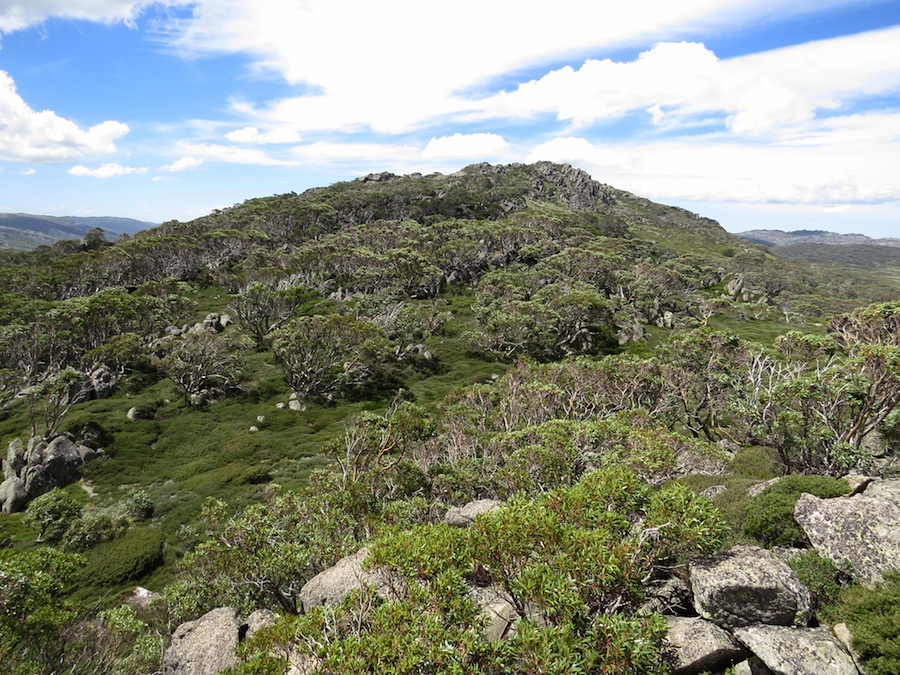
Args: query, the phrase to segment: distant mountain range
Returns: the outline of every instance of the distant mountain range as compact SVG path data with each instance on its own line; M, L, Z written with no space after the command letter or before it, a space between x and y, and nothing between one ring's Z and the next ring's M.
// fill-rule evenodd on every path
M110 217L102 217L48 216L19 213L0 213L0 248L8 248L26 250L65 239L81 239L85 233L94 228L103 229L108 239L113 240L124 234L133 234L141 230L156 226L158 224L128 218Z
M817 230L803 230L787 232L776 230L752 230L735 234L740 238L769 247L772 253L781 258L804 261L827 266L843 267L884 268L888 267L900 269L900 238L880 238L876 239L860 234L840 234Z
M752 230L736 233L738 237L773 248L801 244L856 245L870 245L900 247L900 238L885 238L875 239L859 234L841 234L818 230L800 230L787 232L779 230Z

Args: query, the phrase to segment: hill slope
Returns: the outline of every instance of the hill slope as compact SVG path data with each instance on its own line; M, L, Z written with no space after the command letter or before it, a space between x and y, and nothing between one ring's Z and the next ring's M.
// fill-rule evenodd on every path
M5 447L0 501L7 512L29 507L56 485L73 503L46 537L67 550L84 552L86 571L78 573L69 600L113 603L136 584L167 591L171 625L218 605L296 613L302 581L377 538L435 525L449 506L479 498L520 499L524 516L540 518L542 499L600 503L582 480L598 467L616 485L623 512L589 516L628 532L660 485L691 472L696 485L738 485L717 503L736 510L753 478L723 476L730 455L751 457L748 475L766 479L785 471L838 473L871 454L860 440L882 426L900 391L899 359L863 360L896 349L894 305L858 312L854 307L897 297L897 284L786 260L727 233L714 221L604 185L568 165L477 165L450 176L377 174L304 192L254 199L189 222L171 221L118 242L82 248L66 242L0 257L0 447ZM710 521L708 547L724 532L708 503L676 486L653 500L663 520L688 505ZM14 555L48 551L21 513L0 515L0 535ZM633 609L638 597L614 590L609 608ZM534 550L536 543L514 530L505 543ZM667 529L639 544L684 542ZM853 337L881 343L877 351L856 350ZM594 624L587 614L572 630ZM491 570L471 572L488 583ZM460 549L437 542L435 552Z
M0 213L0 248L23 250L29 250L42 245L50 245L57 241L67 239L81 239L85 233L94 228L103 229L107 234L107 238L113 239L122 234L132 234L156 226L156 224L127 218L105 217L44 216L18 213Z

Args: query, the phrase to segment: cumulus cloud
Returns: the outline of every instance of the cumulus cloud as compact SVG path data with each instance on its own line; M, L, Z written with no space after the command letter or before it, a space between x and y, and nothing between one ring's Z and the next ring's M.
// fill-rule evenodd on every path
M108 163L94 169L81 165L74 166L68 170L68 173L75 176L92 177L106 179L136 173L146 173L148 169L144 167L128 167L114 163Z
M21 175L27 176L34 175L38 172L34 169L32 168L21 171Z
M772 203L813 205L823 208L842 208L856 204L879 204L900 201L900 167L895 158L900 155L900 137L895 131L900 120L897 115L874 114L832 119L819 125L815 144L784 142L764 144L720 136L623 143L613 147L598 145L584 138L564 137L537 145L525 159L530 162L543 160L572 163L587 169L596 179L659 201L689 200L698 202L760 204ZM850 128L854 142L844 142Z
M179 172L191 169L196 168L203 164L203 160L197 157L191 156L185 156L171 163L163 166L158 170L170 172Z
M578 69L567 66L488 99L481 117L528 117L550 113L578 128L644 110L655 126L687 121L697 116L719 115L722 126L739 135L760 135L814 119L818 111L838 110L847 103L870 96L895 92L900 86L900 26L846 37L819 41L721 61L701 43L658 43L632 61L588 60Z
M31 109L19 95L12 77L6 71L0 71L0 160L46 163L68 161L88 154L116 152L115 141L129 133L129 126L115 121L106 121L84 130L70 120L58 116L55 112L47 110L38 112Z
M740 26L752 18L768 17L773 11L784 17L818 11L830 5L850 4L855 0L798 0L786 6L781 0L637 0L617 6L612 18L607 3L587 3L582 0L557 0L551 11L538 0L459 0L446 9L418 0L388 0L366 3L355 0L198 0L191 16L178 24L172 36L174 46L187 53L246 53L255 59L258 67L276 72L291 84L304 86L307 93L258 107L259 118L305 130L334 129L349 131L365 127L392 134L413 129L436 117L482 112L484 92L490 93L492 79L535 66L544 60L585 54L600 47L611 48L696 34L697 30Z
M301 136L294 130L289 128L274 129L270 131L261 133L257 127L253 126L248 126L233 131L226 134L226 138L232 142L252 144L286 144L298 142Z
M465 134L457 133L450 136L445 136L437 138L432 138L422 152L424 158L485 158L495 156L508 148L508 144L502 136L491 133L483 133Z

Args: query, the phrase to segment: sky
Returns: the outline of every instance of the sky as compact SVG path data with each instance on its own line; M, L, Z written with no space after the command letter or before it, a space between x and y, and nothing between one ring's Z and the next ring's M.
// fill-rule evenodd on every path
M375 172L453 173L471 163L562 162L584 169L600 182L716 219L729 231L814 229L900 238L900 0L453 0L0 0L0 212L129 217L147 221L188 220L249 199L321 186Z

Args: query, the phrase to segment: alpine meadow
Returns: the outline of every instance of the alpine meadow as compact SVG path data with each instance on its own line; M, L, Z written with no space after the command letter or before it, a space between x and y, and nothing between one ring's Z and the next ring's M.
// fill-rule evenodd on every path
M101 228L29 250L0 249L0 508L0 665L10 675L56 674L409 675L424 673L460 675L770 673L897 674L900 662L900 262L875 246L787 257L727 232L714 220L605 185L567 164L475 164L451 175L378 173L302 192L255 198L187 222L172 221L110 241Z

